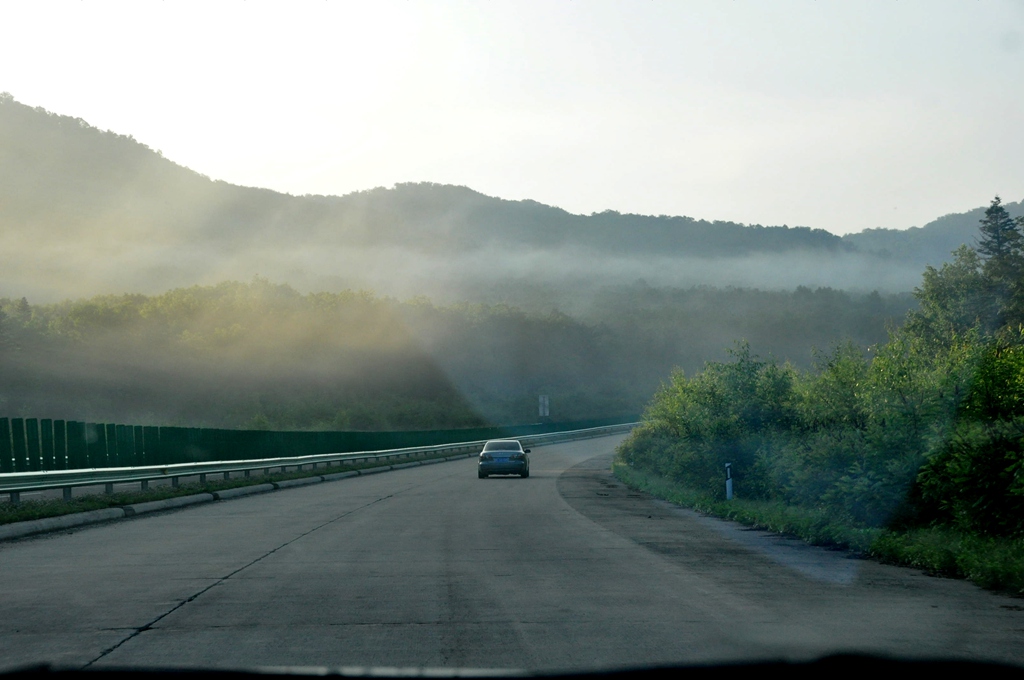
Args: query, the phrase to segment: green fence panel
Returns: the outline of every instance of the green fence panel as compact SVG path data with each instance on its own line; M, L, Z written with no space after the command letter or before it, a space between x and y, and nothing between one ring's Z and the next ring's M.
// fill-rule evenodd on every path
M100 467L114 467L116 462L111 455L111 445L108 428L108 424L97 424L98 446L98 459L102 461Z
M117 467L137 466L138 464L134 457L134 443L132 440L133 430L131 426L119 425L115 425L115 444Z
M28 465L29 471L39 471L43 469L41 455L39 424L38 419L32 418L28 418L24 420Z
M180 463L193 462L190 457L190 446L188 428L174 428L174 444L173 448L174 454L174 463Z
M0 473L9 473L14 471L14 467L11 440L11 430L9 418L0 418Z
M165 433L166 428L157 426L155 438L154 437L156 452L156 456L158 464L163 465L171 464L171 457L168 437ZM146 443L149 445L150 441L147 435Z
M203 447L209 460L223 460L228 461L234 459L233 450L233 442L229 431L215 428L204 428L202 432Z
M238 431L233 434L232 440L233 454L233 460L241 460L261 457L262 453L261 443L264 433L259 431Z
M53 470L57 469L55 462L54 450L53 427L53 421L50 419L41 419L39 422L39 429L42 469L45 470Z
M108 465L111 467L122 467L123 443L118 441L123 438L123 426L115 424L106 424L107 440L107 449Z
M227 452L226 447L227 440L222 435L222 430L211 428L205 428L200 431L200 436L201 446L204 452L205 460L229 460L231 459Z
M169 427L159 427L159 441L161 464L173 464L178 462L175 437L177 428Z
M127 450L126 434L124 425L114 424L114 444L113 448L116 467L124 467L134 464L130 461L130 456Z
M207 431L201 428L187 428L187 433L188 447L186 453L190 462L206 462L214 459L211 443L207 434Z
M282 432L274 431L266 432L265 439L265 446L268 457L281 457L286 455L287 447L287 442L286 438Z
M294 432L291 443L291 451L286 455L293 456L291 455L300 456L311 455L315 453L315 433L311 432Z
M126 457L130 462L130 466L140 466L144 464L137 452L137 447L135 441L135 426L130 425L126 425L124 434L125 446L125 453Z
M221 441L221 445L224 449L225 454L229 460L243 460L250 457L250 452L253 448L253 433L249 431L218 430Z
M165 428L157 426L152 428L155 432L151 435L148 427L144 436L147 449L155 458L157 465L164 465L169 464L169 456L166 445L164 431Z
M62 420L53 420L52 426L54 457L54 470L65 470L69 467L68 463L66 429L66 423Z
M323 431L317 433L317 448L319 453L324 454L333 453L330 444L331 437L330 436L331 432Z
M160 453L163 464L173 464L177 462L178 453L175 447L176 446L175 435L176 428L164 427L159 427L159 439Z
M138 450L140 450L140 458L145 461L145 465L158 465L162 463L160 456L159 441L159 431L157 427L149 426L141 426L136 429L136 445Z
M11 421L11 430L13 467L16 472L23 472L28 471L28 466L26 448L25 424L23 419L14 417Z
M107 423L105 426L105 435L107 458L107 463L108 467L118 467L119 463L117 455L116 436L116 425Z
M263 431L260 440L260 444L263 458L269 458L279 456L278 433L271 431Z
M142 426L132 426L133 455L136 465L150 465L154 464L148 460L145 454L144 439L144 431Z
M85 424L79 421L67 421L66 426L68 465L68 469L84 469L90 467L88 453Z
M102 424L90 423L84 423L84 434L87 450L87 467L94 468L102 468L107 467L106 450L105 428Z
M189 462L187 455L188 442L186 429L178 427L160 427L160 438L161 448L164 454L166 464L176 464Z
M252 447L248 446L250 436L247 431L240 431L220 430L226 454L230 460L245 460L248 450Z
M200 455L201 451L199 444L199 440L197 428L183 428L183 434L184 440L181 454L183 462L200 462L204 460Z

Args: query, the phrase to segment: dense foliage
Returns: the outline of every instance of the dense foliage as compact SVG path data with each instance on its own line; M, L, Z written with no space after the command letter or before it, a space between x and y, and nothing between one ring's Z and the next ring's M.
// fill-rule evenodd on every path
M711 494L724 495L724 465L731 462L737 491L745 497L779 501L828 512L853 526L903 528L932 525L992 536L1024 536L1024 259L1021 242L1022 218L1011 219L997 197L984 215L977 248L961 247L941 269L928 268L915 295L921 307L908 313L907 324L890 332L888 340L865 350L853 342L840 343L819 354L809 371L754 355L747 344L737 346L730 361L710 363L692 377L678 370L657 394L645 412L643 424L619 450L622 462Z

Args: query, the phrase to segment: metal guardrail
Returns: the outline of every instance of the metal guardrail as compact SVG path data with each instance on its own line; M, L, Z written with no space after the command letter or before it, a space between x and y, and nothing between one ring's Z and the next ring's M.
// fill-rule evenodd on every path
M208 474L221 474L228 480L233 472L247 475L254 470L262 470L267 475L274 467L284 472L290 467L300 471L308 464L315 470L320 466L353 465L365 462L410 459L445 453L471 455L479 452L486 440L376 451L269 458L231 461L219 461L150 466L8 473L0 474L0 493L8 493L12 503L19 503L20 492L63 489L64 500L71 500L73 487L104 485L107 493L113 493L113 484L138 482L143 490L147 489L150 481L169 480L176 488L180 477L199 475L202 483ZM628 423L617 425L509 438L530 446L605 436L629 431L639 423Z

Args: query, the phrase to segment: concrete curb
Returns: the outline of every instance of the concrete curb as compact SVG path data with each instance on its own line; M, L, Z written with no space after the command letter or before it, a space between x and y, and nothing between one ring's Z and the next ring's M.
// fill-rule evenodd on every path
M392 466L381 466L379 467L369 468L357 471L361 477L362 476L374 474L378 474L382 472L390 471L392 468Z
M213 492L213 495L216 500L223 500L276 490L272 483L261 484L234 488Z
M390 466L392 470L407 469L405 468L417 467L422 465L422 463L418 461L414 461Z
M123 518L126 514L123 508L108 508L103 509L34 520L13 523L0 526L0 540L13 539L36 534L103 522Z
M323 482L323 476L316 476L311 477L294 479L270 483L277 489L296 487Z
M123 506L125 516L130 516L202 503L215 501L215 496L211 493L201 493L199 494L170 498L162 500L140 503Z
M345 472L323 475L322 478L325 481L334 481L338 480L352 477L359 476L359 472L354 470Z

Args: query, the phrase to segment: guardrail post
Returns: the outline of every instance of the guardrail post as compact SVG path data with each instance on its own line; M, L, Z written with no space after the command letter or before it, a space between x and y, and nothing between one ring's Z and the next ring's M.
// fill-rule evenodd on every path
M199 480L200 484L205 484L206 482L206 474L202 472L199 476Z
M142 491L147 491L149 488L149 480L141 480L140 485L141 492Z
M105 493L108 494L113 494L113 483L106 483L105 486Z
M171 478L171 484L172 488L176 488L175 489L179 487L179 477L175 476Z
M72 487L63 487L62 492L64 502L70 502L72 499Z
M230 472L224 472L223 475L223 479L226 480L230 480Z
M12 491L9 493L10 503L13 505L18 505L20 502L20 493L17 491Z
M244 471L244 476L245 478L249 478L250 477L250 473L251 471L247 469L247 470Z

